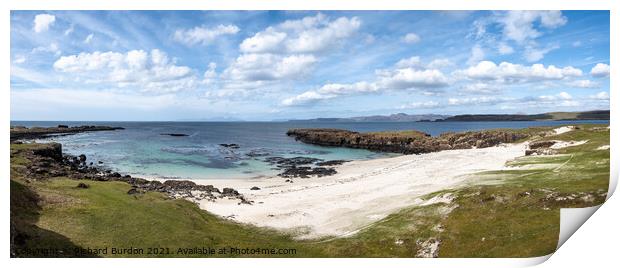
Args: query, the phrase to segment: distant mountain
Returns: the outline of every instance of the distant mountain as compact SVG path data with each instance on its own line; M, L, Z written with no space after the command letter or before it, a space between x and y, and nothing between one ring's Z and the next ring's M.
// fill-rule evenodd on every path
M425 114L411 115L404 113L398 113L396 114L386 115L388 116L382 115L363 116L344 118L322 118L293 120L289 120L289 122L405 122L428 121L434 121L440 119L444 119L450 116L445 115L431 114Z
M566 120L610 120L610 110L595 110L597 111L573 112L552 112L548 113L527 115L523 114L469 114L453 116L437 120L438 121L542 121L547 120L551 121Z

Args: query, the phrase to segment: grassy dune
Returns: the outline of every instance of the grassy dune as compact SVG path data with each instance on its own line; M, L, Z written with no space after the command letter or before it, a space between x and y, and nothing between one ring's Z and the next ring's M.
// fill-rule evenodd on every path
M75 188L79 181L66 178L57 178L41 181L31 180L23 176L22 167L29 163L17 150L26 150L29 145L11 145L11 217L27 234L26 247L61 246L65 247L94 248L108 247L169 248L171 255L95 254L95 256L111 257L116 256L162 257L188 256L177 253L178 248L208 247L215 248L262 248L295 249L295 255L231 254L218 254L213 257L248 256L265 257L414 257L426 248L429 242L439 242L438 257L524 257L545 255L555 251L559 230L559 208L564 207L582 207L596 205L604 201L609 177L609 150L597 150L600 146L609 144L609 130L604 126L586 125L577 130L553 137L539 138L570 141L589 140L585 144L560 150L557 156L523 156L509 163L513 170L472 174L472 181L480 182L465 187L431 194L427 198L448 194L454 198L452 202L407 208L367 227L352 236L311 241L299 241L276 231L235 223L215 216L200 209L194 204L184 200L173 200L160 193L149 193L142 195L127 195L130 185L120 182L80 181L91 185L88 189ZM190 255L204 258L210 255Z

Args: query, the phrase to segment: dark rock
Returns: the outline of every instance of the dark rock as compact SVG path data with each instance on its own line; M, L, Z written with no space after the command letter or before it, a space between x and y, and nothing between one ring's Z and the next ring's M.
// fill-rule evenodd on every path
M529 144L529 148L532 149L544 148L548 148L555 144L557 142L553 141L537 141Z
M128 190L127 194L131 195L140 194L140 192L135 188L130 188L132 189Z
M269 157L265 159L266 162L273 165L277 165L279 167L292 167L300 165L309 165L323 160L315 158L307 157L294 157L290 158L278 157Z
M117 172L114 172L110 174L109 177L116 178L120 178L121 176L121 174Z
M68 128L68 126L66 125L58 125L57 128Z
M254 186L249 190L259 190L262 189L256 186Z
M318 166L331 166L340 165L344 163L349 162L348 160L328 160L330 161L325 161L317 163L315 164Z
M337 173L335 169L331 168L317 167L314 168L305 166L299 167L293 167L285 168L284 172L277 175L287 178L293 178L297 177L302 178L308 178L312 176L316 176L320 177L333 175Z
M79 183L77 186L77 188L80 188L85 189L89 188L89 185L84 183Z
M186 180L168 180L163 183L163 185L166 187L170 187L168 188L179 190L179 189L186 190L190 190L195 188L196 186L196 184L194 182Z
M232 197L240 195L239 192L234 189L230 188L223 188L221 194L224 196L230 196Z
M51 177L60 177L68 175L66 174L68 173L64 170L62 169L58 170L60 169L55 169L51 171L49 172L51 173L49 173Z
M239 145L234 143L228 144L222 143L224 144L218 144L221 146L226 148L235 149L239 149L240 147Z
M60 143L45 143L47 144L42 144L32 149L33 154L38 156L47 157L57 160L62 160L63 156L62 155L62 147Z
M178 133L163 133L159 135L163 135L175 137L182 137L189 136L188 134Z
M80 162L83 163L85 163L87 158L86 157L84 154L80 154L78 157Z

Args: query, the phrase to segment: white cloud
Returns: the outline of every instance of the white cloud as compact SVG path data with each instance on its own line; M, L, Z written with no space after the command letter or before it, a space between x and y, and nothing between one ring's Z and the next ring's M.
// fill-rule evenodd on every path
M602 63L597 63L591 70L590 74L595 77L608 77L610 74L610 66L606 64Z
M425 90L439 88L447 86L449 83L448 78L440 71L436 69L417 70L412 68L405 68L399 69L378 72L379 77L378 82L382 88L389 89L407 89L416 88Z
M246 39L240 44L240 50L247 53L268 52L275 53L280 52L283 48L283 42L287 36L287 34L283 32L278 32L270 28L268 30L255 34L254 36Z
M449 85L450 81L442 72L436 69L426 69L417 56L404 59L395 64L395 68L387 70L376 70L376 78L374 82L361 81L349 84L327 84L317 89L304 92L298 95L283 100L281 105L288 106L303 105L312 104L322 100L331 99L341 96L375 93L390 90L407 90L411 89L418 90L422 92L433 92Z
M508 84L534 82L550 80L560 80L580 76L584 73L580 70L571 66L560 68L550 65L546 67L542 64L534 64L530 66L526 66L507 62L503 62L498 65L490 61L483 61L475 65L463 70L456 71L454 75L463 76L470 79L479 80L495 81Z
M448 104L453 106L460 105L494 105L499 103L506 102L512 100L509 98L502 98L490 96L481 96L483 97L479 97L457 98L449 98L448 100Z
M510 46L503 42L499 44L498 48L498 52L502 55L506 55L514 53L514 49Z
M543 107L547 108L560 107L571 107L580 106L579 102L574 100L572 96L566 92L561 92L554 95L545 95L537 97L521 97L523 98L507 97L486 96L478 97L452 98L448 98L448 105L455 106L490 106L502 104L509 104L514 106L523 108L528 107Z
M398 108L402 109L429 109L438 108L442 106L439 102L433 101L427 101L423 102L414 102L403 105Z
M188 45L192 45L199 44L206 45L210 44L214 41L219 37L225 35L233 35L239 32L240 29L235 25L221 25L211 28L205 26L195 27L191 29L180 29L175 31L174 36L174 40L182 43Z
M22 55L18 55L14 57L13 62L13 63L17 64L21 64L25 62L26 61L26 57Z
M553 50L560 48L556 45L552 46L549 46L545 48L539 48L535 46L528 45L525 49L524 54L525 59L529 62L535 62L541 60L545 55Z
M411 57L402 59L397 62L394 66L397 68L403 68L426 69L440 69L454 65L454 63L448 59L441 58L432 60L429 64L424 64L419 56L413 56Z
M59 54L60 56L61 52L59 48L57 43L51 43L47 46L40 46L32 49L31 52L32 54L39 53L52 53L58 56Z
M287 56L283 56L272 54L243 54L236 59L224 72L224 79L238 81L268 81L286 79L296 79L309 73L313 65L318 60L312 55L303 55L305 54Z
M535 28L534 23L536 22L540 22L540 26L549 29L553 29L562 26L567 23L567 18L562 15L561 11L507 11L504 15L499 17L498 21L503 27L503 34L506 39L513 40L519 43L523 43L526 41L534 39L542 35L542 33Z
M608 100L610 99L610 95L607 92L603 91L593 95L592 94L589 98L591 99L598 100Z
M413 56L411 57L399 60L395 65L397 68L418 68L423 66L421 59L419 56Z
M341 17L331 21L325 16L320 13L315 16L307 17L297 20L289 20L275 26L269 27L263 31L257 33L253 36L246 39L240 44L240 50L245 53L314 53L329 50L339 45L347 39L355 34L361 25L361 21L356 17L349 18L345 17Z
M473 65L478 63L484 59L485 57L485 53L481 46L477 44L473 46L471 50L471 54L467 62L468 65Z
M72 23L68 29L64 31L64 35L67 36L74 32L74 26Z
M48 30L50 26L54 24L55 20L56 19L54 15L46 14L39 14L35 16L33 30L37 33L43 32Z
M58 59L53 65L54 69L60 72L72 74L78 74L77 79L84 83L108 85L112 84L121 88L129 88L145 92L161 93L164 92L175 92L187 89L195 88L200 83L191 69L185 66L178 66L170 62L166 54L158 50L152 50L150 54L141 50L133 50L126 53L108 52L81 53L77 55L64 56Z
M90 34L85 38L83 42L86 44L90 44L94 37L94 34L92 33Z
M427 68L432 69L441 69L447 67L453 66L454 64L453 62L448 59L433 59L427 66Z
M580 88L597 88L601 86L598 83L594 82L591 80L577 80L567 83L570 86Z
M418 43L421 39L417 34L413 33L407 33L403 38L403 40L405 43L412 44Z
M469 83L463 86L460 90L461 92L471 94L496 94L501 91L500 87L498 85L486 83L478 82L476 83Z

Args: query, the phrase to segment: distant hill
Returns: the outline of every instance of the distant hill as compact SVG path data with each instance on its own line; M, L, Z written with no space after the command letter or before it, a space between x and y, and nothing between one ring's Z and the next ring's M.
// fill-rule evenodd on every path
M437 120L438 121L541 121L548 120L552 121L559 120L610 120L610 110L595 110L597 111L573 112L552 112L548 113L527 115L517 114L469 114L453 116Z
M380 115L364 116L344 118L321 118L309 119L289 120L289 122L405 122L428 121L434 121L440 119L444 119L449 117L445 115L431 114L425 114L411 115L404 113L398 113L385 116L386 115Z
M412 115L404 113L399 113L388 115L378 115L341 118L323 118L287 120L290 122L415 122L426 121L430 122L435 121L542 121L547 120L551 121L566 120L610 120L610 110L594 110L596 111L574 112L554 112L526 115L528 114L468 114L451 116L435 114L422 114Z

